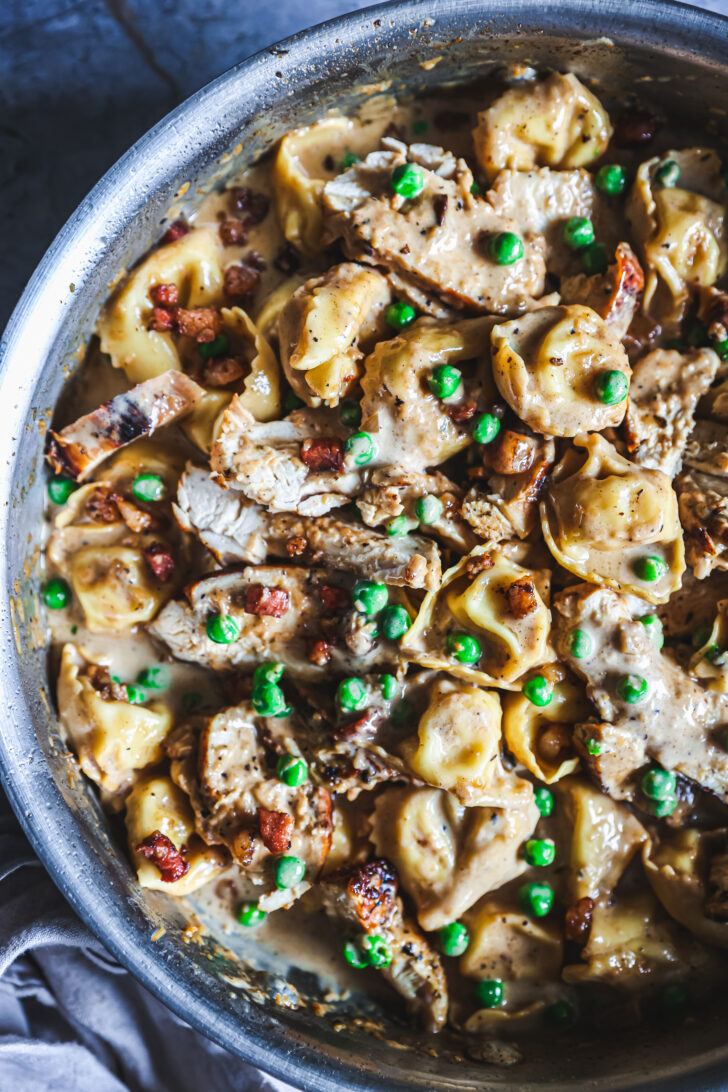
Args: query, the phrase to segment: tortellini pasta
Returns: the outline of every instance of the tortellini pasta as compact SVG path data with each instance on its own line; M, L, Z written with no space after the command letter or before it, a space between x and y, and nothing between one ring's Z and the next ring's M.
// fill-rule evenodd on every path
M360 376L363 347L383 325L383 310L392 298L386 279L377 271L349 262L334 267L325 275L308 281L294 293L283 308L278 321L278 338L282 364L285 374L295 393L311 406L326 405L335 407Z
M604 152L613 132L607 113L597 98L572 74L552 73L546 78L509 89L486 110L479 114L479 123L473 134L477 158L488 180L492 181L500 170L511 167L523 171L542 166L566 168L590 165Z
M414 623L402 641L401 650L405 658L426 667L440 669L471 682L516 690L516 681L534 667L554 659L554 654L549 642L551 616L549 607L550 575L547 570L532 570L515 562L504 548L477 547L444 575L440 590L426 594ZM455 643L460 635L466 635L472 653L460 653Z
M462 804L503 806L527 794L527 783L506 773L500 760L501 726L501 709L498 695L493 692L445 679L436 681L430 689L428 705L420 717L417 732L417 741L407 741L401 749L410 769L427 784L453 793Z
M728 265L728 243L725 226L725 187L721 174L721 161L713 149L691 148L680 151L669 151L662 157L653 157L640 165L627 204L628 217L645 265L646 276L643 306L663 322L680 320L689 302L689 285L710 286L724 274ZM676 186L660 184L658 170L663 162L674 162L680 171Z
M723 883L723 876L728 877L725 854L726 832L684 828L662 833L656 842L646 844L643 853L645 872L655 894L671 917L677 921L702 941L723 948L728 948L728 920L726 912L728 894ZM711 907L711 874L716 871L711 866L715 854L722 854L723 866L720 876L720 910L718 915Z
M57 691L61 725L76 751L82 771L108 794L118 793L132 783L134 772L159 761L162 757L161 744L171 727L172 721L169 709L161 702L151 702L147 705L130 704L127 700L115 700L109 692L108 670L100 669L75 645L66 643L62 652Z
M174 584L161 582L154 577L144 558L141 546L89 546L74 553L69 564L69 578L74 593L84 613L86 624L92 633L124 632L132 629L135 625L151 621L161 607L173 594Z
M136 784L126 801L126 823L129 846L135 866L140 887L164 891L177 896L190 894L222 871L229 860L223 847L208 847L195 832L193 813L185 794L167 775L146 777ZM173 882L163 881L159 869L135 848L146 838L157 831L169 839L178 850L183 850L189 869L182 877Z
M171 370L181 370L180 346L170 333L147 329L154 305L149 292L154 285L173 284L179 289L179 304L189 308L218 305L222 299L223 273L223 249L217 234L211 229L200 227L153 252L129 277L105 307L97 326L102 351L109 354L114 367L123 368L130 383L137 384Z
M627 383L623 399L615 405L607 404L598 397L597 388L599 378L607 373L620 372L628 381L631 375L628 358L618 336L596 312L586 306L575 304L570 306L544 307L494 327L491 336L494 380L502 396L525 423L538 432L554 436L573 436L585 430L600 430L621 423L627 404Z
M661 471L638 467L625 458L602 436L594 434L574 437L575 448L584 448L585 456L574 450L568 451L554 471L540 505L543 536L553 556L564 568L590 582L633 593L652 603L664 603L680 585L685 566L682 532L678 515L677 499L668 476Z
M527 770L546 784L552 784L576 770L580 762L571 746L572 726L590 715L591 707L586 698L583 687L576 684L560 664L553 663L542 668L542 673L552 688L552 698L546 706L537 707L522 693L506 694L503 698L503 734L509 750Z
M728 600L720 600L717 605L718 612L709 631L705 633L703 641L696 650L690 662L690 670L696 677L706 680L707 688L728 694Z

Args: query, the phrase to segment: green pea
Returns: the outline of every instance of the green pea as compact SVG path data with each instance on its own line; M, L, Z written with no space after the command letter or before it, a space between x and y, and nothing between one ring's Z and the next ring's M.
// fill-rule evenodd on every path
M397 330L403 329L409 326L417 317L415 309L410 304L403 301L395 301L386 308L384 317L388 325Z
M594 381L594 391L599 401L608 406L618 405L626 399L629 388L629 382L626 375L620 370L614 369L600 372Z
M537 918L546 916L552 909L554 898L553 890L548 884L535 882L524 884L519 891L519 897L523 911Z
M578 250L594 242L594 229L590 220L585 217L572 217L564 223L563 234L563 240L570 249Z
M577 659L583 659L589 657L593 650L593 642L591 636L586 630L576 629L571 632L569 639L569 648L572 655Z
M636 559L633 564L633 570L638 578L647 583L654 583L666 575L668 571L668 565L660 556L643 556Z
M355 939L348 939L344 942L343 949L344 958L349 965L356 969L362 969L368 966L368 961L359 944Z
M501 232L491 237L489 245L489 252L491 257L496 264L503 266L511 265L523 257L524 250L521 238L512 232Z
M526 681L523 686L523 694L532 704L538 707L544 707L551 702L553 695L553 685L549 682L541 675L537 675Z
M414 505L414 512L416 517L421 524L428 525L435 523L440 519L443 513L444 507L440 499L436 496L432 494L426 494L417 498Z
M382 612L379 619L382 635L389 640L397 640L403 636L410 628L410 618L406 609L402 605L389 604Z
M353 400L345 400L341 402L339 409L341 421L346 427L357 428L361 422L362 416L362 412L360 404Z
M218 644L230 644L236 641L240 635L240 626L236 620L229 616L219 615L213 615L207 620L206 627L206 632L209 639Z
M665 818L672 815L677 805L677 799L673 796L669 796L658 800L647 800L647 807L651 814L658 818Z
M479 184L475 180L470 187L470 194L476 195L481 192Z
M647 680L644 678L635 674L630 674L620 679L617 685L617 693L622 700L629 704L636 704L643 700L647 693L648 687Z
M552 814L554 805L554 798L552 792L547 788L543 786L537 786L534 792L534 799L537 807L542 817L547 817Z
M641 781L641 788L644 795L650 799L659 800L674 796L676 789L676 778L675 774L658 766L654 766L645 772Z
M406 516L403 514L392 519L387 525L386 530L388 536L393 537L403 536L408 534L410 527L410 523Z
M667 1015L674 1016L680 1016L684 1014L689 1002L689 995L685 986L679 983L672 983L663 987L660 993L659 998L660 1006Z
M357 677L349 677L340 682L337 689L337 696L339 704L342 710L347 712L352 711L358 711L364 708L367 703L367 691L365 685Z
M497 417L489 413L486 413L479 416L476 420L473 432L473 436L477 443L487 444L492 442L498 434L501 426L500 421Z
M360 156L352 152L347 152L342 158L340 162L340 166L342 170L347 170L357 163L361 161Z
M132 493L139 500L143 502L155 502L159 501L164 497L166 490L164 483L158 475L148 473L137 475L132 485Z
M440 364L433 369L428 380L429 387L433 395L439 399L445 399L453 396L462 383L462 373L458 368L447 364Z
M715 340L711 341L711 346L713 349L722 360L728 360L728 338L722 340L716 341Z
M278 717L286 715L289 711L283 691L276 683L263 682L253 688L251 703L255 711L260 715L266 717Z
M415 135L420 135L427 131L428 127L428 122L424 119L418 119L413 122L412 130Z
M598 170L595 180L597 188L602 192L609 195L619 195L623 193L626 187L626 175L624 169L618 165L604 165Z
M394 168L391 175L390 184L393 191L406 199L412 199L418 196L424 188L424 176L420 167L411 163L405 163Z
M146 693L139 687L132 684L126 684L127 699L130 704L143 704L146 700Z
M346 454L349 455L356 466L361 466L370 463L375 456L376 450L373 439L368 432L361 430L356 432L347 438L344 446Z
M192 692L185 692L181 698L182 711L189 714L203 705L203 696L198 692L190 691Z
M276 886L279 890L283 890L293 887L303 880L306 870L305 863L298 856L289 855L278 857L275 863L274 868L274 879Z
M586 747L588 753L593 756L599 756L602 752L602 743L592 737L587 740Z
M266 683L278 683L284 674L285 669L283 664L275 662L266 662L258 666L255 670L253 677L253 682L254 688Z
M555 858L555 844L553 840L549 839L529 839L526 843L524 850L524 857L527 863L535 867L546 867L552 864Z
M559 1000L547 1007L544 1011L545 1020L554 1027L563 1028L569 1027L574 1023L575 1015L573 1007L566 1000Z
M654 178L656 182L664 187L674 187L677 183L680 177L680 169L677 163L673 160L665 160L656 169L654 173Z
M597 242L593 242L581 250L582 264L585 272L589 275L594 275L604 273L608 265L606 249L603 243Z
M166 690L169 686L171 681L169 670L163 665L153 665L140 670L136 678L136 683L145 688L160 691Z
M246 927L254 927L260 925L266 920L267 915L264 911L260 910L255 902L244 902L239 905L237 919L238 923Z
M717 644L713 643L708 646L703 655L703 658L715 665L722 666L725 661L725 655Z
M375 935L366 935L362 937L361 944L368 965L377 968L386 967L391 964L393 956L388 946L382 937Z
M54 505L64 505L70 497L79 487L73 480L67 477L59 477L49 480L47 488L49 498Z
M701 626L692 633L691 640L692 646L697 649L702 648L708 641L712 632L712 627L705 626Z
M308 777L308 770L305 761L299 757L291 754L287 754L280 757L277 762L276 769L277 775L280 780L289 787L297 787L304 783Z
M380 676L380 690L385 701L391 701L396 695L398 691L398 685L396 677L391 674L384 674Z
M206 360L223 355L229 348L229 338L225 333L221 333L209 343L199 343L198 348L201 356Z
M69 603L71 599L71 590L68 584L63 578L55 577L46 582L42 589L42 597L45 604L49 609L57 610L65 608Z
M664 635L662 623L657 615L653 614L641 616L638 620L644 627L647 632L650 639L655 647L659 650L664 646Z
M458 662L466 664L473 664L482 656L482 648L480 642L474 637L466 633L450 633L446 640L446 648L449 655Z
M386 584L369 581L359 581L354 586L352 592L353 607L359 612L368 616L376 615L387 605L389 594Z
M289 388L284 399L284 407L287 414L292 412L297 409L302 408L305 404L302 399L295 394L293 390Z
M414 714L414 705L406 698L402 698L393 709L390 718L393 724L397 727L405 726L412 718Z
M439 934L439 941L441 950L444 955L451 957L457 957L463 954L468 948L470 941L470 937L469 932L465 925L459 922L452 922L441 928Z
M487 979L479 982L476 986L475 990L477 1002L484 1008L494 1008L499 1006L503 1003L504 997L504 985L502 980L498 979Z

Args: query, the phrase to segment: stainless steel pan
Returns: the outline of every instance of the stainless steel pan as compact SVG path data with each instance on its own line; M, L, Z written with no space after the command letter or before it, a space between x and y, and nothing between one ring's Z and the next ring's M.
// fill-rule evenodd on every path
M387 1030L375 1038L351 1025L352 1010L323 1015L274 1003L272 999L313 992L315 983L283 965L249 974L244 966L260 956L241 945L227 954L211 937L185 942L185 917L172 900L137 889L120 839L113 834L89 786L77 776L56 731L37 596L45 430L57 397L93 327L96 312L118 270L131 265L158 238L160 221L171 205L188 212L200 198L196 184L176 198L185 181L213 184L269 148L282 133L331 109L354 107L383 83L393 90L420 91L444 82L476 80L507 59L551 66L598 78L608 94L630 95L701 132L711 128L724 137L728 83L728 20L664 0L499 0L409 0L365 10L313 29L245 61L193 96L137 143L98 184L59 234L32 278L10 322L0 349L0 535L2 563L0 775L16 812L36 850L67 899L124 965L182 1017L249 1061L310 1092L362 1089L485 1092L497 1089L718 1089L728 1087L728 1051L724 1015L716 1010L670 1034L657 1022L598 1041L579 1034L525 1049L523 1065L499 1070L450 1055L435 1057L419 1049L416 1035L384 1012L369 1012ZM441 57L433 69L420 64Z

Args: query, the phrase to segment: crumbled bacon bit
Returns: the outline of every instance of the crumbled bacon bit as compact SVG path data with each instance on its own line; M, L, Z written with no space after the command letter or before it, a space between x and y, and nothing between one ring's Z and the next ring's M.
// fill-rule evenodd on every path
M221 317L217 309L209 307L201 307L190 309L176 307L172 313L175 321L181 334L192 338L198 343L209 343L215 340L221 329Z
M574 905L567 910L565 920L565 939L583 946L587 942L591 928L594 905L594 900L589 897L583 897Z
M490 554L485 553L476 557L470 558L465 565L465 573L472 579L480 573L491 569L494 565L494 560Z
M247 229L243 221L236 219L226 219L219 224L219 234L224 246L244 245L247 240Z
M290 242L286 242L280 249L276 255L273 263L276 269L287 275L294 273L300 266L300 257L298 252Z
M155 307L162 308L168 308L177 305L179 301L179 291L177 285L170 283L153 285L148 292Z
M160 582L165 583L170 579L174 571L175 565L174 559L169 551L160 543L153 543L143 549L143 555L146 562L154 575Z
M259 252L252 250L246 253L243 260L245 265L258 271L264 271L267 267L267 261Z
M259 807L257 812L259 821L261 838L267 850L275 854L283 853L290 849L294 823L293 816L288 813L279 811L272 811Z
M460 405L447 408L448 415L455 424L461 424L471 419L475 414L477 410L477 401L469 401Z
M618 117L615 124L614 140L618 147L639 146L649 142L654 138L657 128L657 120L653 115L642 111L633 111L623 113Z
M85 673L86 677L100 697L106 701L119 701L128 702L128 694L126 685L116 682L111 678L108 666L97 664L90 664L87 668Z
M378 858L356 866L348 873L347 890L362 926L366 931L387 921L392 911L397 894L397 880L391 865L384 859Z
M537 747L540 756L546 763L555 764L566 754L572 752L572 736L567 726L559 723L552 723L543 729L538 738Z
M308 542L306 538L302 536L294 536L287 541L286 546L286 551L289 557L298 557L303 555L306 551L308 547Z
M176 241L189 233L191 229L185 221L181 220L173 222L162 237L161 244L167 244Z
M506 591L506 599L509 611L516 619L522 619L537 609L538 602L535 587L533 580L527 577L523 577L509 586Z
M158 830L155 830L138 844L135 848L136 852L140 852L157 867L163 882L172 883L182 878L189 870L190 864L184 857L181 851L177 849L172 841Z
M120 518L120 512L108 489L97 488L85 502L85 509L90 518L94 521L108 523L117 522Z
M175 323L174 315L170 311L160 307L155 307L152 314L152 318L150 319L148 328L157 332L167 332L174 329Z
M260 584L251 584L246 591L244 609L246 613L261 616L281 617L288 611L290 604L290 593L283 589L270 587Z
M350 594L344 589L333 585L323 584L319 590L320 597L325 609L331 613L342 613L347 610L350 605Z
M485 466L500 474L508 476L524 473L530 469L535 458L537 442L534 437L528 436L510 429L502 429L494 442L483 447L483 462Z
M308 648L308 658L311 663L320 667L326 666L330 662L332 653L332 647L330 643L323 639L317 639L310 644Z
M121 517L130 529L136 533L141 533L149 529L152 525L154 521L150 513L144 511L135 504L118 493L111 493L110 498L115 504Z
M318 438L308 438L301 444L300 457L302 462L310 469L314 471L331 470L338 472L343 469L344 461L344 446L342 440L336 437L322 437Z
M436 224L440 227L444 220L448 204L448 194L437 194L434 198L433 202Z
M268 196L262 193L253 191L248 186L242 186L231 189L234 207L243 214L243 219L246 224L259 224L265 219L269 212L270 200Z
M384 717L383 711L379 709L366 709L361 715L354 720L334 728L330 733L331 738L338 741L350 741L357 739L363 742L373 736Z
M215 387L222 387L240 378L246 371L245 362L240 358L236 357L213 358L205 363L202 369L202 381L206 386Z
M241 298L249 295L257 289L260 279L260 275L258 271L245 264L231 264L224 272L224 290L229 297Z

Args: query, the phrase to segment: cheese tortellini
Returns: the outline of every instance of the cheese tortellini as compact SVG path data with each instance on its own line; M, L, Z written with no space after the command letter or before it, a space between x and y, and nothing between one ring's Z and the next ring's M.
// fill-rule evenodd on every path
M381 331L383 310L391 300L391 292L385 278L377 271L349 262L334 267L322 277L313 278L296 290L282 309L278 322L278 339L284 372L295 393L311 406L336 406L359 377L365 346Z
M87 626L92 633L119 632L127 631L139 624L151 621L162 606L173 595L174 585L160 582L152 573L143 555L143 546L152 544L155 539L149 538L139 545L91 546L76 551L70 561L69 570L70 584L84 614Z
M635 594L653 603L664 603L680 585L685 566L683 542L676 497L669 477L661 471L639 467L620 455L603 436L594 434L574 437L575 448L584 448L585 456L574 450L568 451L554 472L540 506L543 536L553 556L563 567L587 581Z
M544 666L541 673L552 686L552 698L545 707L537 707L522 693L507 694L503 699L503 733L509 750L532 774L547 784L551 784L572 773L580 763L571 746L571 733L573 725L588 718L592 710L582 687L569 677L561 665L555 663Z
M607 113L597 98L572 74L551 73L548 77L509 89L486 110L479 114L479 123L473 134L477 158L488 180L492 181L501 169L510 168L525 171L542 166L568 168L590 165L604 152L613 132Z
M712 831L684 828L661 833L659 839L644 846L643 859L646 874L654 892L669 915L702 941L723 948L728 948L728 856L726 852L726 834L724 830Z
M646 276L643 307L663 322L680 320L689 304L691 285L708 286L714 284L725 272L728 265L728 243L725 225L725 186L721 174L721 161L713 149L691 148L680 151L669 151L662 157L653 157L640 165L627 205L628 217L645 265ZM661 184L659 170L664 163L675 163L680 172L675 185Z
M570 306L544 307L493 328L491 336L494 379L502 396L525 423L538 432L554 436L573 436L585 430L600 430L621 423L627 404L627 382L622 400L615 404L607 404L599 398L597 391L598 380L606 373L619 372L629 381L631 371L626 353L617 335L597 313L587 306L575 304Z
M718 611L711 628L704 635L704 639L693 655L690 664L690 671L697 677L706 681L707 688L728 694L728 631L728 600L719 600L717 605Z
M446 670L451 674L475 683L516 690L516 681L534 667L554 659L549 640L551 617L549 606L551 576L547 570L533 570L520 565L502 548L477 547L444 575L440 589L425 596L415 621L403 640L401 650L405 658L426 667ZM466 636L470 651L463 653L458 647L460 636Z
M160 775L143 778L135 786L126 801L126 823L129 846L140 886L163 891L177 896L190 894L221 872L228 862L227 854L222 847L207 846L195 831L193 812L184 793L167 775ZM141 841L158 831L171 841L176 849L182 851L189 867L185 874L173 882L163 880L156 865L135 849Z
M73 745L83 772L109 794L119 793L133 782L134 772L162 760L161 744L172 725L171 713L163 703L154 701L146 705L131 704L123 698L116 697L107 669L95 664L75 645L66 643L62 652L57 694L61 725Z
M182 343L175 340L171 333L148 329L154 306L150 293L152 287L163 284L174 284L179 292L179 305L189 308L219 305L222 300L223 274L223 248L217 234L209 228L199 227L173 242L162 246L143 261L106 305L97 326L102 351L109 354L114 367L123 368L130 383L137 384L173 369L180 370L182 366L180 355Z

